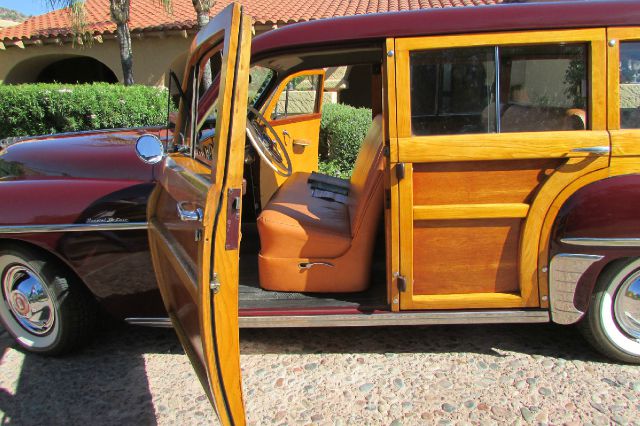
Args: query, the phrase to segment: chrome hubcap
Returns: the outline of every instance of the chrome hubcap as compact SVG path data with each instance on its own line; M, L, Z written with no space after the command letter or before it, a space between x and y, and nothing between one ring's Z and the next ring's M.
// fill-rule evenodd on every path
M640 271L636 271L625 280L619 289L616 295L614 305L614 315L619 328L630 337L640 341Z
M2 281L2 285L3 297L6 301L10 311L24 329L35 335L44 335L51 331L53 327L55 319L55 313L53 301L46 286L40 280L34 272L22 265L16 265L7 269Z

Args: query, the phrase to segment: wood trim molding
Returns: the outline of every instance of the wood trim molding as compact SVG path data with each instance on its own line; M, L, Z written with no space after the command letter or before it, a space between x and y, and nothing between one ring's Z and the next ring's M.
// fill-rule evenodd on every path
M269 123L273 126L278 126L307 121L320 119L322 115L321 113L315 113L311 114L303 114L285 118L274 120L270 120Z
M517 218L522 218L526 217L529 210L529 205L522 203L509 203L501 204L497 203L495 204L464 204L416 206L413 207L413 217L414 221L425 220L446 220L469 219Z
M451 135L410 137L398 138L398 161L403 162L450 162L454 161L505 160L523 159L588 157L594 155L584 152L571 152L577 148L587 148L599 145L609 146L608 135L607 131L556 131L552 132L537 132Z
M262 114L269 120L282 92L284 91L288 82L297 77L302 76L308 76L319 75L321 80L318 89L314 114L321 114L322 108L322 100L324 89L324 81L326 73L324 69L316 69L312 70L305 70L286 76L283 80L278 83L278 86L262 111ZM272 121L280 124L283 120L287 120L287 117L282 119ZM307 118L309 115L305 115Z

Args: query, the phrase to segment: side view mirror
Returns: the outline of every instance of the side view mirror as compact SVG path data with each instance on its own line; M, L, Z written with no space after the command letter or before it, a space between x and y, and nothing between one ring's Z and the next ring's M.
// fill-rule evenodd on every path
M162 143L157 136L149 134L144 134L137 139L136 146L136 152L141 161L147 164L156 164L162 160L164 156L164 148Z

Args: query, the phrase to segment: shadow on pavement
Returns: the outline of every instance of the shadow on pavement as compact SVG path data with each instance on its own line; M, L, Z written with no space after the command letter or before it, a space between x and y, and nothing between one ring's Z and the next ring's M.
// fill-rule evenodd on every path
M291 329L253 329L241 331L241 353L248 354L275 353L432 353L455 352L500 355L500 351L515 352L574 360L612 362L594 351L575 327L567 327L550 324L501 324L492 325L418 326L351 328Z
M112 424L156 425L156 417L146 374L143 354L151 352L183 353L172 330L147 329L119 326L100 332L94 341L85 349L76 354L58 358L46 357L23 352L24 358L15 392L0 388L0 412L5 413L0 418L0 424L18 425L87 424L93 425ZM6 363L7 352L12 348L21 351L6 332L0 338L1 365Z
M155 412L145 370L144 354L157 353L184 354L173 330L118 326L101 332L86 349L76 354L61 358L51 358L25 353L15 394L0 388L0 412L4 412L4 418L0 417L0 424L47 424L130 424L157 425ZM500 357L503 351L585 361L610 362L593 351L574 328L548 324L512 325L489 325L299 329L254 329L241 331L241 353L257 355L263 354L382 353L441 353L448 352L488 354ZM5 334L0 336L0 367L6 368L5 359L8 350L18 346ZM170 388L177 398L181 397L178 388Z

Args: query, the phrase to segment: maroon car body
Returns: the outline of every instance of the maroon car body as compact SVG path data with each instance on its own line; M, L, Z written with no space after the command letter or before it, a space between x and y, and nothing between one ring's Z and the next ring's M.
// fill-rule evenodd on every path
M166 316L157 288L149 254L146 227L146 202L154 186L154 166L140 162L133 148L138 137L148 132L164 137L167 133L158 128L133 130L111 130L37 137L18 141L0 151L0 197L3 201L2 217L0 222L3 244L34 246L56 257L79 277L109 313L119 318L139 315L152 316ZM98 232L90 229L93 224L102 227Z

